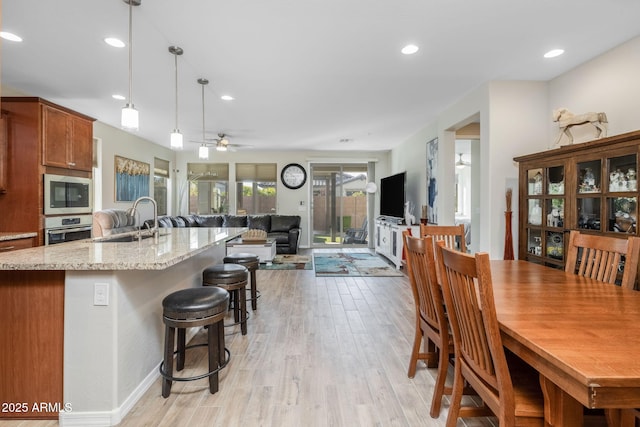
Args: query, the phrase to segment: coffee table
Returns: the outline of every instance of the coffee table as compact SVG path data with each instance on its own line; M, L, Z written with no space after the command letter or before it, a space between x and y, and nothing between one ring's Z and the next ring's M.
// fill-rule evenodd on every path
M242 238L231 240L226 242L226 251L227 255L232 254L245 252L252 253L258 256L259 262L263 263L272 261L276 254L276 242L272 239L268 239L265 241L243 241Z

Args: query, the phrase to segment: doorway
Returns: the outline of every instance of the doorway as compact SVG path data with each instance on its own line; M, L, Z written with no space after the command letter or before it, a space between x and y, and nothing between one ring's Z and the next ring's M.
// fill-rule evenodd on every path
M479 123L472 123L456 132L455 149L455 201L454 206L455 224L464 224L465 230L466 247L473 253L478 250L479 244L477 237L479 230L473 228L473 224L478 224L479 200L480 164L479 160L480 154Z
M368 181L368 165L364 163L343 164L311 163L312 199L311 215L312 233L312 246L318 248L322 247L367 246L369 239L368 199L366 189Z

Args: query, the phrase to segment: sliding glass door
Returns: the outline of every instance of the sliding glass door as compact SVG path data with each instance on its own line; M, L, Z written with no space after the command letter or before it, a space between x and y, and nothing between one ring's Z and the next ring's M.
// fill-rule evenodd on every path
M344 246L367 246L369 238L368 232L367 195L365 189L368 182L367 163L353 164L334 164L319 163L311 165L311 176L313 185L312 206L312 216L311 221L313 229L313 247Z

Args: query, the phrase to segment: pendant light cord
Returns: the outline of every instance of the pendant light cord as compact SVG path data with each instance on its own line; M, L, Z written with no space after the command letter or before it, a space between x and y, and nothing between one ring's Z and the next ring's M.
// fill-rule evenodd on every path
M202 135L203 146L205 143L205 102L204 89L204 85L207 84L203 82L202 85Z
M177 131L178 127L178 58L178 54L176 53L174 54L175 64L175 128Z
M132 20L133 0L129 0L129 58L129 105L133 107L132 96Z

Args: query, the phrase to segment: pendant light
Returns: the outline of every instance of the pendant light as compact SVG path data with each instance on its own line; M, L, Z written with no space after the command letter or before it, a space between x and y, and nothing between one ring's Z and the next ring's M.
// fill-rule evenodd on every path
M205 142L205 97L204 88L209 82L206 78L200 78L196 81L201 85L202 89L202 144L199 148L199 159L209 159L209 150Z
M175 127L173 131L170 136L170 144L172 149L183 149L183 136L180 132L178 128L178 65L177 57L183 54L183 49L179 47L175 46L169 46L169 52L174 55L175 69Z
M122 110L121 119L121 126L126 129L136 131L139 129L139 117L138 112L135 108L132 101L132 12L133 6L138 6L141 4L141 0L122 0L129 5L129 80L129 95L128 102Z

